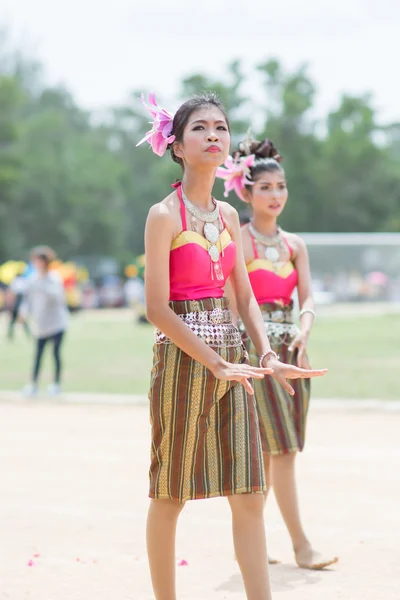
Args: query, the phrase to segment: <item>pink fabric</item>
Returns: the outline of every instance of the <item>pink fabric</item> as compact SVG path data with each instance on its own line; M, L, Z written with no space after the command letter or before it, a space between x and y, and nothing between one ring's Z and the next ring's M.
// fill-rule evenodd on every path
M175 249L170 252L170 301L197 300L207 298L223 298L225 284L235 264L236 258L236 244L231 240L220 258L224 280L213 279L211 260L207 251L197 243L188 243ZM187 229L185 207L183 201L180 185L177 189L180 202L183 232Z
M281 302L285 305L290 304L293 294L298 282L298 273L295 269L287 278L283 278L277 274L271 271L263 269L258 269L249 273L249 277L252 288L258 304L277 302Z
M259 305L266 303L280 302L286 305L291 303L293 293L298 283L298 273L295 268L287 278L284 278L272 271L265 269L258 269L249 273L249 277L253 292ZM251 236L254 254L254 258L258 260L259 256L254 238ZM285 236L284 239L292 257L292 249Z

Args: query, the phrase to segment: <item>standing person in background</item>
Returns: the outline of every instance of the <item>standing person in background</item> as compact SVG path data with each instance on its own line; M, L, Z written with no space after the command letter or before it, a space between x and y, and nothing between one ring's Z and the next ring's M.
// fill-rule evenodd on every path
M10 309L10 318L8 330L8 339L11 340L14 338L14 333L15 323L17 322L19 310L22 303L27 284L27 277L24 276L24 269L17 273L16 277L14 278L9 287L9 291L12 296L11 301L12 303ZM23 324L25 332L28 337L30 336L30 331L28 323L24 320Z
M31 383L25 387L24 394L32 396L37 394L37 386L43 353L47 343L51 343L53 347L54 367L54 383L48 387L48 392L53 395L59 394L61 390L60 386L62 369L61 352L62 343L68 322L68 312L62 280L59 274L49 270L50 263L55 259L55 252L49 247L41 246L33 249L31 253L31 260L36 272L29 278L24 299L19 312L20 319L26 321L31 315L34 325L34 331L36 338L36 350Z
M284 209L288 196L285 174L280 164L282 158L269 139L259 142L247 139L226 163L227 169L219 169L217 175L225 180L226 196L231 189L252 208L252 218L242 229L243 250L250 282L261 311L266 332L270 340L272 348L280 357L283 362L310 370L307 354L307 342L316 317L307 249L302 239L293 233L283 232L276 222ZM268 488L273 487L280 510L290 534L298 567L310 569L322 569L336 562L337 558L324 556L315 551L306 534L301 523L295 476L295 460L298 452L303 450L310 393L310 379L298 379L292 383L295 393L291 395L271 377L254 380L255 395L258 412L266 478ZM251 365L258 365L258 355L253 342L243 326L243 340L249 353ZM292 295L297 287L300 307L300 329L294 324L292 312L293 304Z

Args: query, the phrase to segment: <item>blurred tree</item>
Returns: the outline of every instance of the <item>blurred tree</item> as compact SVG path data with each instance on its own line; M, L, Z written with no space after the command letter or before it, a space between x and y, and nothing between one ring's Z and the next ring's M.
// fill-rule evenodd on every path
M376 142L380 129L376 122L370 96L355 97L344 95L337 110L330 113L327 120L327 136L323 145L318 180L322 201L319 213L319 226L322 231L381 231L387 229L387 217L394 207L393 203L395 196L399 197L399 177L390 171L390 149Z
M0 74L0 222L4 224L0 233L0 260L8 256L9 248L12 238L8 226L10 222L9 212L13 203L16 198L15 194L16 186L20 177L21 171L21 160L18 154L17 148L18 138L18 109L23 97L23 93L17 80L11 76Z
M90 125L89 116L77 109L69 95L62 89L47 90L31 105L31 109L24 119L20 144L24 167L23 174L18 187L18 200L14 205L14 215L20 233L28 246L41 242L55 246L63 256L89 253L118 254L123 250L125 222L123 212L125 206L120 182L124 167L108 147L108 139L101 129Z
M283 167L286 173L289 191L289 205L282 217L282 226L293 231L309 231L318 230L318 216L321 203L318 187L317 176L322 143L315 134L316 124L310 116L315 94L315 87L307 75L305 67L302 67L292 74L285 74L275 58L257 66L262 75L265 88L265 124L257 138L270 137L284 157Z
M66 88L45 86L40 65L15 52L10 52L0 32L0 262L12 258L24 258L29 247L40 242L54 246L62 258L78 255L111 255L126 263L143 251L143 230L149 207L169 194L171 183L181 176L180 168L167 155L160 160L146 145L136 149L136 144L148 129L149 116L139 102L139 93L133 93L129 103L95 115L80 108ZM338 107L317 124L312 113L316 89L304 66L286 73L277 59L270 59L259 65L256 71L244 77L240 61L229 63L223 82L203 73L194 73L182 80L179 96L182 101L205 90L215 90L220 96L231 120L233 148L246 135L249 125L253 124L253 138L270 137L282 153L289 186L289 205L282 218L282 226L294 231L399 231L400 225L400 125L395 123L380 128L369 96L343 96ZM256 81L256 73L261 77L261 89L250 99L244 91L249 77ZM223 183L216 181L215 197L223 198ZM240 209L244 205L232 195L229 200Z

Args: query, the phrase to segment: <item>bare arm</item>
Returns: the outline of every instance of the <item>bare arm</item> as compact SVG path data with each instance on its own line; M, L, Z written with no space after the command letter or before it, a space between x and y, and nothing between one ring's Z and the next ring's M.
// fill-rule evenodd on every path
M315 306L312 291L312 282L311 278L308 254L306 246L303 240L296 236L296 256L294 261L298 274L298 290L300 310L309 309L314 312ZM300 331L290 345L289 350L293 351L297 349L297 366L305 368L311 368L307 356L307 346L310 333L315 320L315 315L311 312L306 312L300 316Z
M237 212L230 206L229 216L229 220L231 227L231 235L237 245L237 257L236 264L231 276L232 287L235 293L238 312L243 321L246 330L254 344L257 352L260 356L269 350L270 346L260 309L253 293L248 276L243 253L241 232ZM326 373L326 370L313 370L305 369L282 363L278 360L268 355L263 361L263 365L267 365L273 369L272 377L290 394L294 396L294 390L286 379L306 378L322 376Z
M173 237L173 221L168 212L168 208L163 204L159 204L152 207L147 220L145 232L145 245L146 267L145 271L146 303L147 318L180 348L196 360L212 370L221 358L191 331L173 311L169 306L170 283L169 278L169 258L170 248Z
M31 305L32 305L30 293L31 291L31 287L30 283L28 283L23 294L23 298L18 311L18 319L22 322L27 321L31 314Z
M169 305L170 284L169 275L169 257L171 244L174 233L174 223L167 206L162 203L151 207L146 225L145 236L146 270L145 274L147 318L180 348L194 359L210 369L218 379L240 381L245 387L249 393L254 393L248 379L252 377L262 378L265 373L271 373L271 368L257 369L245 364L234 365L226 362L211 348L191 331L173 311Z
M315 310L315 304L312 291L312 284L308 254L306 244L301 238L297 238L298 248L296 252L295 265L298 272L298 292L300 309L308 309ZM315 319L312 313L305 313L300 320L300 329L308 336L310 333Z
M253 342L259 356L271 349L268 338L266 334L263 319L249 280L244 258L239 219L237 211L230 206L229 217L231 235L235 242L237 247L237 255L236 264L232 272L230 279L233 290L236 300L236 309L242 320L246 330L249 336Z

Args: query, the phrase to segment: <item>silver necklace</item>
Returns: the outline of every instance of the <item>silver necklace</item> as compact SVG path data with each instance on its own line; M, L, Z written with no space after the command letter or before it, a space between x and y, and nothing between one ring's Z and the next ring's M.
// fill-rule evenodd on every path
M283 238L282 231L278 226L278 233L273 236L267 236L259 232L255 229L253 224L250 221L249 228L251 234L259 243L265 247L264 254L266 259L272 261L270 262L275 263L279 262L280 254L277 246L283 245Z
M182 195L184 203L190 214L199 220L206 223L212 223L219 218L219 209L215 200L212 199L213 203L215 206L214 210L209 212L203 211L196 207L187 197L182 186Z
M208 250L211 260L215 263L219 262L220 252L217 245L220 233L218 228L214 223L219 221L220 215L218 206L215 200L213 198L213 203L215 204L215 208L213 211L209 212L202 211L195 206L187 197L182 186L182 196L184 204L188 211L194 219L194 230L197 231L197 228L195 220L197 219L205 223L204 228L204 236L210 244L210 248Z

